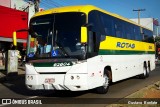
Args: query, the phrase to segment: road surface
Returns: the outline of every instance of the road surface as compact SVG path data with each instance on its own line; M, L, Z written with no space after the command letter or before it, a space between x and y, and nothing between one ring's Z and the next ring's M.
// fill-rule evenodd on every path
M111 85L107 94L96 94L94 91L94 90L79 92L61 91L33 91L29 90L26 88L24 82L25 84L24 76L22 76L17 79L10 80L0 83L0 98L19 98L25 100L31 99L39 101L42 97L42 102L49 103L46 105L47 104L39 105L37 106L40 107L42 106L49 107L51 106L50 104L52 104L52 106L53 107L62 107L60 106L67 107L90 107L88 106L95 107L103 107L107 105L107 101L104 103L105 100L117 99L118 98L123 98L145 87L158 81L160 81L160 66L157 66L155 70L150 72L150 74L149 78L145 79L138 79L134 77L134 78L127 79L113 84ZM80 98L80 104L73 104L78 100L73 100L76 98ZM87 100L89 101L90 105L86 104ZM45 102L46 100L47 98L49 101L50 102ZM60 99L61 101L60 102L58 101L59 99L57 98L62 98ZM12 105L4 105L7 106L14 106ZM27 105L22 105L27 107L29 106ZM0 104L0 106L5 106L1 104ZM66 100L63 102L64 99L68 99ZM102 100L102 102L98 102L101 100ZM59 104L54 104L57 102ZM32 106L36 106L34 105L29 105ZM83 99L86 98L88 99ZM67 104L70 103L72 104ZM103 103L105 104L101 104L102 103ZM93 101L93 105L92 103Z

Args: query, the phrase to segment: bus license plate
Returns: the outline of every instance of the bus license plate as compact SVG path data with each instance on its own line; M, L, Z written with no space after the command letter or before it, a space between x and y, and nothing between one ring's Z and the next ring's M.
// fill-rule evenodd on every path
M45 81L45 83L47 83L51 84L55 82L55 79L53 78L46 78Z

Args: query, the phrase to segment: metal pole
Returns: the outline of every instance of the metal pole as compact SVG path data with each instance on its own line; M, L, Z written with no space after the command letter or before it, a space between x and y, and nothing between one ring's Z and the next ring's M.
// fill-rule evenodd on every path
M140 26L140 11L138 11L138 23Z
M28 56L29 52L30 44L31 35L29 33L27 40L27 52L26 52Z
M145 9L139 9L135 10L132 11L138 11L138 24L140 25L140 13L141 11L145 11ZM144 40L144 36L142 31L142 27L140 26L140 31L143 37Z
M139 9L135 10L132 11L138 11L138 24L140 24L140 13L141 11L145 11L145 9Z
M159 36L160 34L159 32L160 26L158 23L157 30L157 36Z

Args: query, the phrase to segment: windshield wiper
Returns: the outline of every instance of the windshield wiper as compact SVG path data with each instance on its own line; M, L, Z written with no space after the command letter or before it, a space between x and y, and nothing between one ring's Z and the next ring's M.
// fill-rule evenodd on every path
M55 42L61 51L62 51L63 55L68 56L69 56L69 55L64 48L59 42L55 41Z
M60 49L64 56L69 56L69 55L61 44L61 43L57 41L57 37L58 31L59 30L56 30L55 34L56 32L55 37L55 42L56 44L59 48Z

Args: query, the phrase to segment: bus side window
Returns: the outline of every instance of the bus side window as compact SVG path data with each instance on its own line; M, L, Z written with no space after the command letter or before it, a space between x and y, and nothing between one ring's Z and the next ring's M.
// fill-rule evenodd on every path
M145 42L154 43L153 32L144 28L143 29L143 41Z
M114 19L114 23L115 33L116 37L121 38L125 37L124 36L123 27L123 22L119 19Z
M135 36L135 40L142 41L143 38L140 31L140 27L136 26L135 25L135 30L134 34Z
M113 21L112 17L103 13L100 13L100 19L102 23L102 26L104 26L104 29L105 35L111 36L115 36L114 32Z

